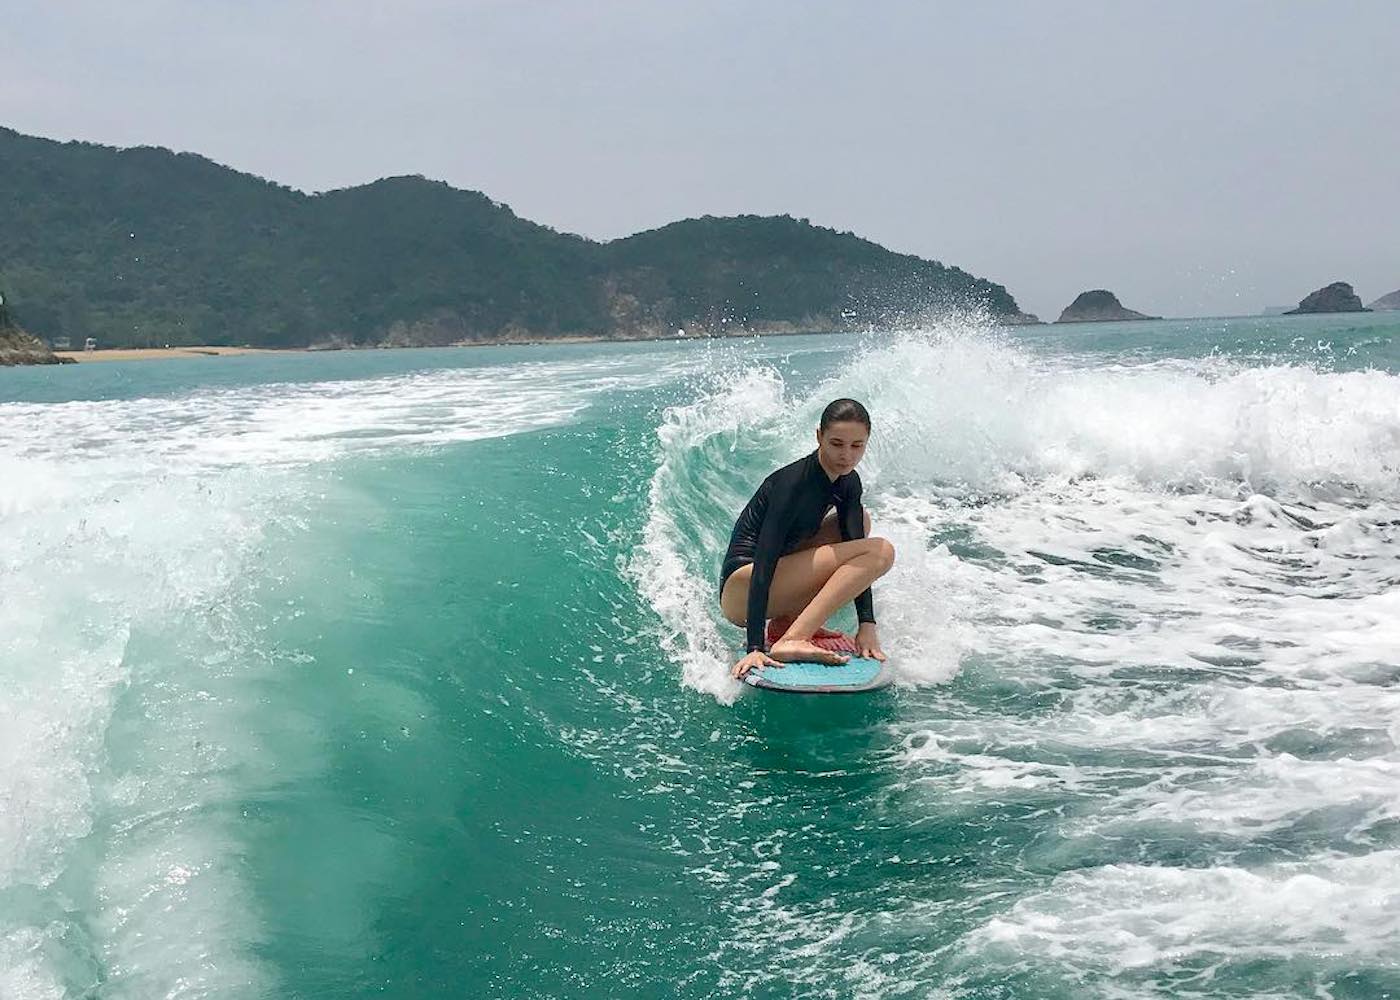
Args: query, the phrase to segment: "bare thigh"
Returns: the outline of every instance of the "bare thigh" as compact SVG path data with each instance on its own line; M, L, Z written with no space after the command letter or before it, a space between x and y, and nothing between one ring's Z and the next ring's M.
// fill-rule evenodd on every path
M767 613L768 618L796 616L801 613L826 583L838 567L877 543L869 538L829 543L817 543L784 556L777 562L769 589ZM734 571L726 581L721 597L721 611L730 622L742 627L747 625L747 605L753 566L749 564Z

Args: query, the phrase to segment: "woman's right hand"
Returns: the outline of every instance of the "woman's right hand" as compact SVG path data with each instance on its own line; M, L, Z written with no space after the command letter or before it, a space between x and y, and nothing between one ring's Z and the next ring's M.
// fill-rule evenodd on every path
M751 670L764 666L780 668L785 665L775 660L760 650L749 653L736 663L731 672L731 676L737 679L741 679Z

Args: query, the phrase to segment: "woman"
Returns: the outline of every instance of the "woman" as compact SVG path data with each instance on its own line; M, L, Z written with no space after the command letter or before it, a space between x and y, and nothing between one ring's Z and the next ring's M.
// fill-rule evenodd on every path
M813 639L845 638L824 628L826 620L844 603L854 599L859 625L853 644L858 655L884 660L873 612L871 584L891 568L896 552L886 539L868 537L870 521L861 504L862 484L855 467L863 457L871 426L867 409L854 399L837 399L828 405L821 416L815 451L767 477L737 519L721 572L720 605L727 620L747 629L747 653L730 671L736 679L761 666L781 667L783 662L812 661L833 664L845 663L850 657L819 645ZM765 619L772 617L766 637L772 643L765 653Z

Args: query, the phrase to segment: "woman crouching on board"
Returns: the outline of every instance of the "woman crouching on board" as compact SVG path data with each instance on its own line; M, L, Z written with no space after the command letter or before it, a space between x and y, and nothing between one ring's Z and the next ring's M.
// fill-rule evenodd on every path
M869 536L870 520L861 503L862 483L854 469L864 455L871 425L866 407L852 399L837 399L828 405L821 416L816 451L768 475L738 517L721 570L720 605L725 618L747 630L747 654L734 665L731 676L741 678L754 668L801 661L841 664L850 658L813 641L845 637L823 628L828 618L843 604L854 599L859 625L853 644L858 655L884 661L873 610L872 583L890 570L896 553L889 540Z

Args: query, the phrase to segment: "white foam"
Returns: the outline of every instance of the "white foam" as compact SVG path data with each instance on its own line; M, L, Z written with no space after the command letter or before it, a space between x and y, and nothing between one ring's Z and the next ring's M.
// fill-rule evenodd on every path
M1187 826L1195 832L1226 836L1239 841L1257 840L1328 812L1349 811L1351 829L1336 830L1331 836L1363 845L1378 826L1400 821L1400 758L1305 760L1286 753L1261 757L1236 768L1195 769L1166 773L1148 786L1127 794L1084 826L1095 835L1123 834L1131 827Z
M62 932L53 927L22 927L7 932L0 928L0 997L22 1000L65 1000L73 986L90 987L91 983L71 984L65 981L61 960L54 955L55 939Z
M838 382L868 403L877 424L867 462L891 489L955 485L969 491L1007 493L1053 479L1124 476L1153 489L1247 484L1258 488L1293 488L1317 482L1347 483L1373 494L1395 496L1400 465L1400 376L1378 371L1331 373L1298 366L1245 368L1219 358L1079 367L1062 358L1035 356L975 329L909 336L865 353Z
M673 377L674 359L648 365L621 358L439 370L366 380L263 385L191 393L174 397L0 405L7 432L4 454L8 459L159 461L164 468L317 462L355 451L436 445L510 435L567 423L602 392L621 387L640 387Z
M38 472L47 493L32 489L6 512L0 537L0 566L9 580L21 581L0 604L0 662L5 663L5 726L0 727L0 892L32 888L48 894L64 879L64 894L81 899L93 932L84 962L100 964L111 996L237 995L263 982L255 963L243 956L248 938L214 932L203 938L189 908L241 921L239 878L221 871L183 889L190 907L143 907L135 885L104 882L103 867L120 866L135 881L161 879L107 827L117 815L107 801L109 724L139 665L129 649L133 631L167 620L184 628L192 611L218 606L273 513L268 506L291 499L269 478L241 474L205 480L145 476L139 468L99 486L80 468L24 459L17 465ZM76 936L64 921L28 924L12 913L11 944L27 942L26 975L8 996L70 995L67 987L44 971L53 939ZM165 962L145 967L141 989L125 991L121 969L132 959L132 949L120 946L102 920L119 912L137 940L160 941ZM184 833L194 857L218 841L218 825L194 812ZM174 770L128 807L150 810L154 792L172 793L183 785ZM206 682L195 668L155 682L171 691ZM207 779L201 788L184 787L183 809L208 798ZM175 764L170 752L152 755L157 769ZM167 718L159 718L149 738L160 742ZM73 862L79 856L97 858L97 870Z
M1226 867L1194 869L1116 864L1086 872L1073 872L1058 876L1046 891L1030 895L967 937L967 947L1018 962L1050 958L1072 978L1076 972L1119 974L1132 970L1197 962L1208 967L1259 960L1308 959L1334 971L1350 969L1354 963L1390 964L1400 932L1400 851L1379 851L1369 855L1273 865L1259 870Z

